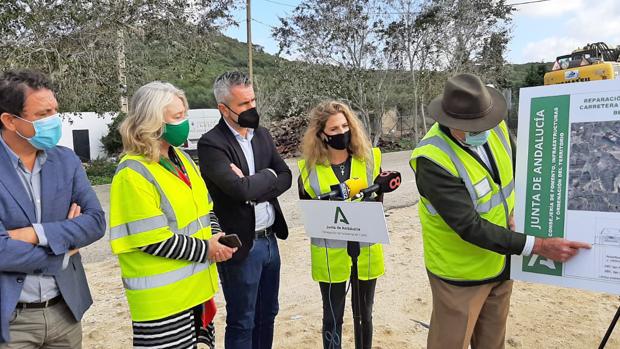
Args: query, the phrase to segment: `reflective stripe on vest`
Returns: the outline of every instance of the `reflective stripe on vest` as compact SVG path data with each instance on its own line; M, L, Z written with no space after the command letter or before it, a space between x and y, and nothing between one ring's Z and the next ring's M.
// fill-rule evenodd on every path
M412 153L410 164L415 171L417 168L417 159L421 157L428 159L462 181L480 218L506 228L510 211L514 206L514 183L512 163L512 152L504 122L494 128L488 141L489 159L495 163L500 184L495 182L484 165L441 131L438 125L434 125ZM483 248L465 241L447 224L426 198L422 196L419 211L423 237L425 265L430 272L444 279L463 281L478 281L491 279L501 274L505 267L505 256Z
M187 236L191 236L205 227L210 226L210 214L204 215L198 219L191 222L186 226L182 228L178 228L178 223L174 218L176 216L169 201L164 192L151 173L143 164L136 160L127 159L117 166L116 174L123 169L128 168L138 173L156 187L161 197L161 208L165 215L163 215L130 222L110 228L110 240L122 238L130 235L168 226L172 232Z
M158 216L139 220L116 226L110 229L110 240L114 240L120 238L133 234L156 229L168 226L168 222L165 215ZM181 229L170 227L171 231L180 235L191 236L193 235L205 227L210 226L210 214L207 214L189 223L188 225Z
M113 240L124 237L133 233L138 233L152 230L164 227L168 225L168 221L164 215L152 217L123 224L110 228L110 240Z
M514 189L514 181L511 181L510 183L502 188L501 191L493 195L490 200L484 203L477 206L476 211L480 213L485 213L489 211L493 208L504 203L505 198L511 195ZM437 212L430 202L425 202L424 204L431 215L432 214L436 216Z
M459 176L462 178L473 202L476 207L477 205L477 195L475 190L474 185L470 177L463 164L454 151L445 141L445 140L438 136L435 136L427 139L424 139L418 143L417 147L421 147L427 145L431 145L435 146L441 150L450 157L456 168ZM446 171L451 172L447 168Z
M503 131L499 124L498 126L497 126L493 129L498 137L502 143L511 161L513 160L512 153L508 140L506 139Z
M427 145L433 145L440 149L449 156L456 168L459 175L463 181L470 195L472 201L478 213L484 213L488 212L495 207L504 203L506 198L511 195L514 189L514 179L502 187L500 191L492 196L490 200L480 204L478 202L478 196L476 192L475 187L462 161L446 141L438 135L419 141L418 148ZM512 160L512 153L501 129L498 125L494 130L501 140L503 145L511 160ZM438 214L428 201L425 205L431 214ZM449 168L444 170L450 172Z
M128 278L123 278L123 283L126 289L131 290L145 290L169 285L187 278L208 268L212 264L210 263L193 263L182 268L165 273L146 277Z

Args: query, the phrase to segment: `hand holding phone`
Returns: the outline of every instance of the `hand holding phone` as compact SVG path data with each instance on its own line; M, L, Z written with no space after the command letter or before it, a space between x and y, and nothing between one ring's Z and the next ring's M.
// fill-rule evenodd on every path
M218 242L223 245L232 248L239 248L243 245L242 244L237 234L228 234L219 238Z
M233 247L226 246L222 241L225 235L226 234L222 232L218 232L220 233L215 234L209 239L207 255L209 261L214 262L223 262L230 259L237 250L237 248Z

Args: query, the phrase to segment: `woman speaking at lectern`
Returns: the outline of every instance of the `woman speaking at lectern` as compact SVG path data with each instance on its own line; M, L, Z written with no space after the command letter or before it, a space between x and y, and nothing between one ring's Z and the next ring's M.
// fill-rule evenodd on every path
M366 184L362 188L368 187L380 173L381 161L381 151L377 148L373 148L358 118L346 104L336 101L325 101L316 106L310 113L309 124L302 142L303 159L298 162L300 173L298 184L300 199L315 199L321 194L330 192L332 186L356 177ZM312 278L319 283L322 296L323 310L323 322L322 329L324 349L341 349L341 337L347 287L346 282L350 279L352 262L347 252L347 241L311 238ZM361 316L363 332L361 338L356 338L356 348L372 348L372 309L377 278L384 274L383 250L381 244L360 243L361 250L358 259L358 272ZM374 200L382 201L381 195ZM358 304L351 304L355 309Z

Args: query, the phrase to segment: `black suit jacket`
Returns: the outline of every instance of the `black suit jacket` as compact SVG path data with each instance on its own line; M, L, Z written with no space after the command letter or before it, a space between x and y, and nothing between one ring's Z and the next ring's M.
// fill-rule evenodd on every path
M276 217L272 227L278 238L286 239L288 235L288 228L278 202L277 197L290 188L292 180L291 171L276 150L273 140L267 129L260 127L254 130L254 135L251 141L255 160L255 174L250 177L248 165L240 145L222 117L218 124L211 130L202 136L198 144L198 153L200 170L214 203L214 211L218 218L222 230L228 234L234 233L238 235L243 245L233 256L233 261L245 259L253 244L255 228L255 215L253 203L258 203L268 201L274 206ZM230 168L231 163L236 165L246 176L240 179ZM277 177L272 173L268 169L275 171Z

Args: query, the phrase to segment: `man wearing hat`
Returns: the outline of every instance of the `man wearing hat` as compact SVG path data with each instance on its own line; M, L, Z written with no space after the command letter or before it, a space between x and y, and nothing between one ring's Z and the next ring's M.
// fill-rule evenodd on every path
M413 151L410 164L415 172L417 186L420 194L419 213L422 227L425 262L433 296L433 309L427 344L428 348L479 348L504 348L505 331L512 286L509 255L528 255L533 254L563 262L575 255L580 248L590 248L589 244L554 238L544 239L515 232L512 217L514 205L514 143L503 120L507 113L506 101L498 91L484 85L476 75L460 74L448 80L442 94L429 103L429 114L437 121Z

